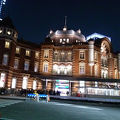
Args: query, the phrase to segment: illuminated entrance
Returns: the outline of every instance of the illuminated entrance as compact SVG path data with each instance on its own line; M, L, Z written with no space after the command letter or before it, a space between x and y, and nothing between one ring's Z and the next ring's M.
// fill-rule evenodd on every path
M69 93L69 88L70 88L69 84L69 80L56 80L55 87L55 92L59 92L60 94L60 96L67 96Z

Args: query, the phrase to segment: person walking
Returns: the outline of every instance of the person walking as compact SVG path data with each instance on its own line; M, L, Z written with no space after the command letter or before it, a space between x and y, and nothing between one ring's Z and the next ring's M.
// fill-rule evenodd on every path
M39 102L39 94L37 92L36 97L37 102Z

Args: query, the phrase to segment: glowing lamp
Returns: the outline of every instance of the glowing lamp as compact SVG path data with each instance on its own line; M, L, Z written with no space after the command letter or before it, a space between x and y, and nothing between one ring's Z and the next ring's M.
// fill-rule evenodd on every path
M52 32L54 31L50 30L50 34L54 33Z
M2 33L2 30L0 30L0 33Z
M11 33L12 32L8 31L7 34L10 35Z
M68 29L65 27L64 26L63 31L66 31Z
M80 28L77 32L80 34L81 32Z

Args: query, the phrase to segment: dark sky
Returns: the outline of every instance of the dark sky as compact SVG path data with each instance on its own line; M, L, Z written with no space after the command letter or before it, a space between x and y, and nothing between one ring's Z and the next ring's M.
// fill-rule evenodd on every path
M16 27L19 32L20 36L27 40L39 43L44 40L50 29L54 31L58 29L62 29L64 25L64 16L67 16L67 25L69 29L72 29L77 30L80 28L82 32L85 36L87 36L95 32L108 36L112 38L113 48L116 50L120 50L120 1L118 0L8 0L8 9L9 15L12 19Z

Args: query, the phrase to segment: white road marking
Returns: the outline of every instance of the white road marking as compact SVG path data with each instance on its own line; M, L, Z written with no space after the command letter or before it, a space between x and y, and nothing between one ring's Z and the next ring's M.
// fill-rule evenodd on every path
M23 101L11 100L1 100L0 98L0 108L12 105L18 103Z
M0 120L14 120L14 119L2 118L0 118Z
M64 106L73 107L79 108L86 109L98 110L98 111L102 110L102 109L94 107L84 106L80 105L76 105L64 103L53 102L49 102L56 105Z

